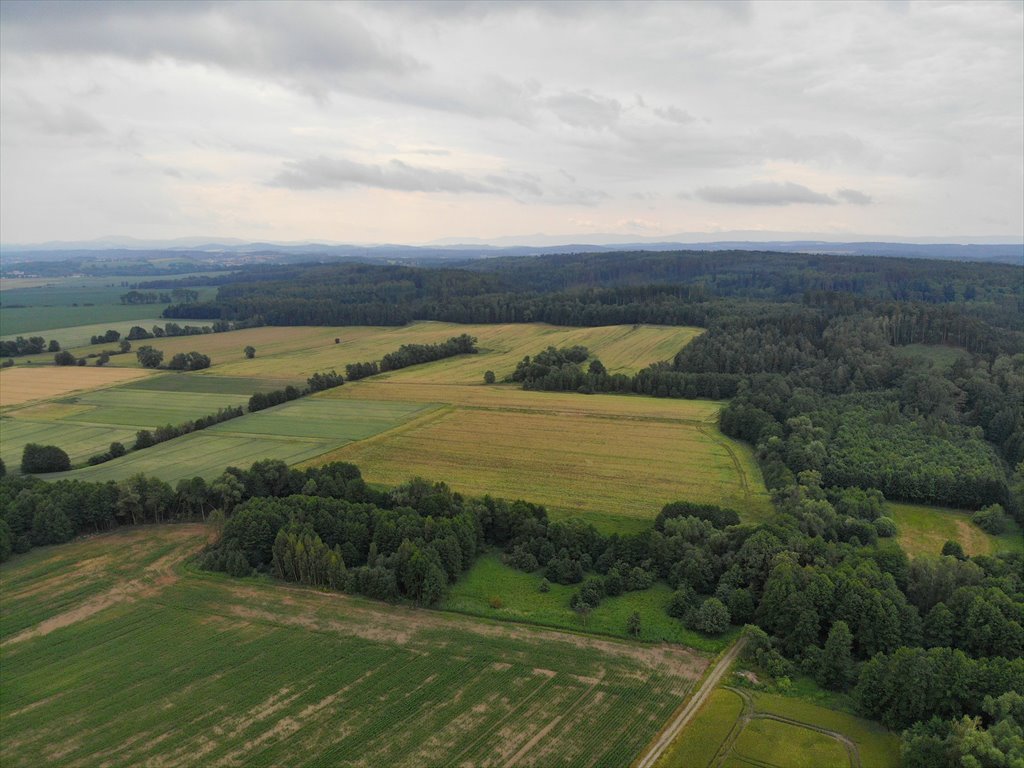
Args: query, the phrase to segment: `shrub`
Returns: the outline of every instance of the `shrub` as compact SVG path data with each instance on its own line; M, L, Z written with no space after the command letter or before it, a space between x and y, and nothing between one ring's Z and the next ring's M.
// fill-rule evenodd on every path
M58 447L51 445L42 445L31 443L24 446L21 464L21 471L26 474L33 473L43 473L65 471L70 470L71 466L68 454Z
M489 370L484 373L484 384L494 384L496 380L494 372Z
M729 609L717 598L712 597L705 600L701 605L691 616L689 622L691 628L709 634L720 634L728 628L730 621Z
M489 606L493 609L500 609L504 607L504 604L502 598L498 596L490 596L488 599Z
M1009 519L1001 505L997 504L993 504L983 508L972 515L972 521L988 533L994 535L999 535L1005 533L1009 526Z
M882 516L875 519L873 523L878 536L882 538L890 538L896 536L898 532L896 524L891 518Z

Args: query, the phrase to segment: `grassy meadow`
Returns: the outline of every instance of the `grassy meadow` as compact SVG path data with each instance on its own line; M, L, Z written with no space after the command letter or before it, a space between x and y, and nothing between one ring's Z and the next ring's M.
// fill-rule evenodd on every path
M1001 552L1024 552L1024 534L1016 523L1011 521L1010 530L999 536L990 535L970 520L971 512L914 504L888 503L888 509L898 528L897 542L912 557L923 555L939 555L946 541L958 541L967 555L994 554Z
M132 289L116 284L121 281L110 278L76 280L72 278L38 286L5 286L0 295L0 333L5 336L22 335L44 335L48 338L56 338L65 346L75 345L78 337L58 335L57 331L62 331L79 326L108 323L108 329L126 323L144 325L141 321L160 316L165 304L121 304L120 297ZM195 288L200 294L200 300L214 298L216 288ZM141 278L135 277L128 280L134 283Z
M18 556L0 568L4 622L0 627L0 656L5 672L0 694L0 762L7 766L156 765L427 765L620 766L629 764L681 702L708 663L706 658L680 647L652 647L383 604L251 580L239 581L182 568L181 561L207 538L201 525L133 529Z
M480 557L472 568L452 586L441 607L447 610L499 620L524 622L550 627L603 634L626 639L631 637L626 628L628 617L635 611L641 615L640 640L648 642L671 642L713 653L719 652L735 638L735 632L728 632L717 639L686 629L679 620L669 617L665 611L673 593L666 583L659 582L647 590L606 598L584 620L569 607L570 599L578 587L552 583L548 592L539 592L543 572L525 573L503 564L497 554Z
M140 472L171 482L195 476L211 479L222 473L226 466L248 467L252 462L265 458L278 459L294 465L354 440L359 440L389 429L422 412L431 409L429 405L332 401L315 398L304 398L228 421L95 466L47 475L48 479L72 478L93 481L119 480ZM158 410L165 418L158 423L176 423L239 400L236 396L181 393L168 397L159 392L135 391L129 393L132 397L162 399L178 404L180 411ZM120 410L113 403L99 413L106 412L110 418L140 421L139 409L127 406ZM205 399L207 410L189 415L186 406L200 406L186 400L186 396ZM95 418L90 412L80 418Z
M900 761L898 736L876 723L791 696L782 696L723 686L715 690L693 720L681 733L656 763L657 768L744 768L751 765L775 768L898 768Z

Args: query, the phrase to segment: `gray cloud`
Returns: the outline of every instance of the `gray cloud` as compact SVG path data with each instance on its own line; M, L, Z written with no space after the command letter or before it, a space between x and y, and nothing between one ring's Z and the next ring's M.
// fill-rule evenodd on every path
M382 74L401 75L421 66L409 55L387 46L342 5L327 3L276 3L228 4L204 2L60 2L2 2L3 43L6 50L34 55L112 57L149 62L167 60L218 67L229 71L284 82L321 95L332 90L359 85L351 80L353 75Z
M575 127L598 129L614 125L618 120L622 112L622 106L617 100L601 96L590 91L564 92L546 98L543 102L552 112L568 125Z
M843 188L836 191L836 196L846 202L857 205L870 205L873 201L872 197L858 190L847 188Z
M540 196L541 190L533 181L489 174L477 179L452 171L412 166L396 159L382 165L362 163L342 158L321 157L311 159L287 161L283 170L271 180L270 185L299 190L334 189L358 186L410 192L426 192L500 194L526 193Z
M784 206L795 204L837 205L836 200L829 196L812 190L802 185L791 182L756 182L750 184L730 187L718 186L703 187L695 191L698 197L709 202L734 205L773 206Z

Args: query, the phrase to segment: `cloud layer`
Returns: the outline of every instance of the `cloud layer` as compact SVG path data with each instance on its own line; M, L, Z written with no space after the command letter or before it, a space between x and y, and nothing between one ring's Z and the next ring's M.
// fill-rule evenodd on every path
M932 3L395 3L31 2L0 3L0 220L4 242L81 238L116 233L155 238L205 233L259 239L417 242L454 235L482 237L544 231L553 233L771 230L900 235L1020 235L1024 227L1024 6L1011 2Z

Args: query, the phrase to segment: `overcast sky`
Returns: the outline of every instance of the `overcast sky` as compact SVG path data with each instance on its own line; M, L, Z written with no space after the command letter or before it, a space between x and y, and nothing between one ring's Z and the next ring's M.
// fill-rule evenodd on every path
M1006 2L500 3L62 3L4 1L0 6L0 240L10 243L85 239L113 234L155 238L216 235L252 240L420 243L447 237L612 233L660 237L682 232L749 230L911 237L1021 236L1024 225L1024 2Z

